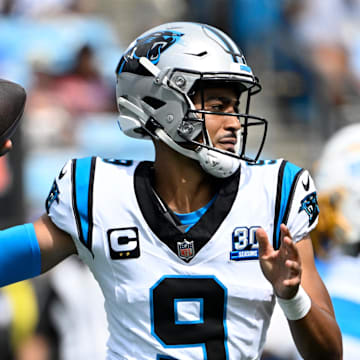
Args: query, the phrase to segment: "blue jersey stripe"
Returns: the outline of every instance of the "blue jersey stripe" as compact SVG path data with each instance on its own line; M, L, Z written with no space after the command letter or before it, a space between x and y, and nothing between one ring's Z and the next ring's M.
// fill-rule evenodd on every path
M82 234L85 244L87 243L88 239L88 196L89 190L90 174L91 158L85 158L77 161L75 178L76 182L76 190L77 207L80 217Z
M283 169L278 180L280 182L278 190L280 193L276 200L277 203L278 213L276 216L274 227L274 245L277 250L280 245L280 226L282 222L286 223L288 215L290 208L292 197L295 190L295 185L299 176L302 173L303 169L289 162L285 162Z
M73 195L74 199L75 215L76 217L80 241L91 250L91 239L93 223L92 220L92 211L93 179L95 164L95 158L89 157L75 160L73 179L74 194Z

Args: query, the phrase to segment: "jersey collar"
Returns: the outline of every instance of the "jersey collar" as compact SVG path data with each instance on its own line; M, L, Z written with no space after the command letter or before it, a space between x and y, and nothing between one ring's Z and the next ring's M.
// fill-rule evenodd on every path
M147 161L139 163L135 171L134 184L136 197L141 211L147 223L156 236L172 250L176 254L178 254L178 243L187 242L193 242L195 256L201 249L212 237L220 226L230 211L237 194L240 180L241 166L238 171L228 178L219 181L218 195L207 211L193 227L186 233L182 230L176 217L170 209L166 207L167 213L164 209L164 205L160 204L152 188L151 179L152 179L153 163ZM189 262L193 257L189 259L184 261Z

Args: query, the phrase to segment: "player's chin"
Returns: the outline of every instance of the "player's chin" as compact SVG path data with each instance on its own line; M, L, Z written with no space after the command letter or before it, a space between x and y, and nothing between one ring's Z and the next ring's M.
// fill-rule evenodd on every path
M217 148L218 148L225 151L232 153L236 154L234 153L236 153L235 146L235 144L229 143L222 143L218 144Z

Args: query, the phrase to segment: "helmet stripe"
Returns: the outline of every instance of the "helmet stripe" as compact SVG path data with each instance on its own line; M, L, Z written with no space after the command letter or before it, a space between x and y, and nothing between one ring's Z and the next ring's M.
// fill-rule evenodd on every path
M223 43L226 47L227 48L227 52L231 55L233 60L235 63L239 63L238 56L241 56L241 54L239 54L239 50L234 48L228 40L228 39L225 38L222 32L218 31L217 29L210 26L203 25L203 27L215 34Z

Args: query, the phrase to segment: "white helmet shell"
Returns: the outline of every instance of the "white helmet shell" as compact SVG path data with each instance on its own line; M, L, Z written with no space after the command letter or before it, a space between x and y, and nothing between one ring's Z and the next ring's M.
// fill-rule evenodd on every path
M336 133L326 144L317 165L317 169L314 178L319 194L327 193L331 194L337 192L341 193L341 198L339 212L344 218L347 224L346 229L342 231L346 234L343 240L348 243L360 242L360 140L360 124L353 124L343 128Z
M166 143L174 149L184 155L199 161L204 170L217 177L228 177L239 167L239 159L252 160L245 155L247 124L252 120L252 125L264 125L264 134L255 162L261 152L266 133L266 120L248 114L250 97L260 91L261 87L238 47L230 37L218 29L204 24L185 22L176 22L158 26L144 33L129 46L120 60L116 71L117 79L116 91L118 107L120 114L119 121L120 127L125 134L132 137L148 139L152 137L159 137L159 133L163 132L162 140L167 139ZM215 81L235 84L240 93L247 93L246 113L231 115L244 119L242 134L242 147L240 155L217 149L205 141L196 144L203 149L193 146L193 151L181 145L192 143L202 135L205 139L206 127L192 101L191 97L196 86L203 81Z

